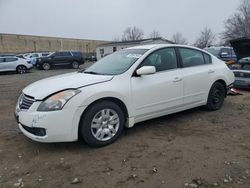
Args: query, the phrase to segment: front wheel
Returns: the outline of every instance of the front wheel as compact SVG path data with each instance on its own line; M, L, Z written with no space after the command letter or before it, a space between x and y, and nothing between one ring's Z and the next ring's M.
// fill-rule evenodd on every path
M209 110L217 110L221 108L224 102L224 99L226 95L226 91L225 87L222 83L218 82L215 82L212 86L210 90L206 106L205 107Z
M79 132L80 130L80 135L84 140L85 142L91 146L95 147L99 147L104 146L110 144L116 140L120 135L122 132L124 125L125 120L124 115L120 107L116 104L112 102L108 101L104 101L91 105L83 116L81 120L80 127Z
M75 60L72 64L72 68L74 69L78 69L79 67L79 63L76 61Z

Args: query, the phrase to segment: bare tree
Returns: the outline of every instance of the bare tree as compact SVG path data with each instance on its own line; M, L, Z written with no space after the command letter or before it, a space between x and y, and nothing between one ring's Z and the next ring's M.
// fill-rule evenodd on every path
M179 32L175 33L172 37L172 41L177 44L184 44L184 45L188 44L188 43L187 39L183 37L183 35Z
M250 37L250 1L248 0L242 0L242 1L239 7L238 6L238 11L230 18L225 21L225 30L222 34L222 38L226 41L228 41L232 39L244 37Z
M205 30L202 30L199 37L196 41L194 45L195 46L199 48L203 48L202 49L209 46L213 45L216 39L216 37L214 33L213 33L211 29L206 27L206 28L203 29Z
M134 26L133 28L130 27L126 28L124 32L122 37L122 41L131 41L143 39L144 34L143 30Z
M160 38L161 36L160 32L159 32L155 30L154 31L153 30L149 36L151 38Z
M117 42L121 41L119 37L114 37L112 41Z

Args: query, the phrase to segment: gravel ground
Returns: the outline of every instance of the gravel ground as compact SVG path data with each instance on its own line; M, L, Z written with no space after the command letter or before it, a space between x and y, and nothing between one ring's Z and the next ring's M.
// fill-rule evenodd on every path
M153 187L175 188L188 187L221 187L250 188L250 92L244 91L243 95L227 97L223 107L220 111L211 112L198 108L140 123L133 128L125 130L121 137L114 144L98 149L94 149L81 142L67 143L44 144L31 141L20 132L14 119L13 114L17 98L24 87L37 80L51 76L74 71L70 69L57 69L59 70L43 71L33 70L29 73L22 75L8 73L0 74L0 179L0 188L11 187L116 187Z

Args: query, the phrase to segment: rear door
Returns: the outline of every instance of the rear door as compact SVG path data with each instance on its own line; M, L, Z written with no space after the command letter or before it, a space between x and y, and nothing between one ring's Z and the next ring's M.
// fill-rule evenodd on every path
M55 56L53 60L53 64L56 65L63 65L72 63L70 61L71 57L71 53L69 52L56 52Z
M201 51L189 48L181 48L180 46L179 50L180 58L183 66L182 71L184 89L183 98L183 102L184 106L192 105L200 103L206 102L207 98L215 72L214 66L212 64L211 56Z

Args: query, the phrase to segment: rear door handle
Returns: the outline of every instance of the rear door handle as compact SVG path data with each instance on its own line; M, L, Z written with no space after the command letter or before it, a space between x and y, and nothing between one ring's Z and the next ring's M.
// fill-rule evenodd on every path
M173 81L174 82L178 82L182 81L182 78L176 77L175 77Z
M215 71L211 69L207 72L210 74L215 72Z

